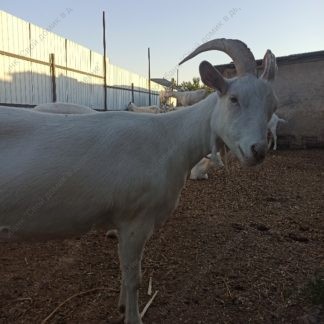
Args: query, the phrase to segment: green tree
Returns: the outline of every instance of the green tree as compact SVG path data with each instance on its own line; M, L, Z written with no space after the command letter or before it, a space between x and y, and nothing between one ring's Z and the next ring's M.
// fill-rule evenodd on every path
M199 77L195 77L191 80L193 81L184 81L180 86L183 91L189 91L201 89L207 89L208 91L212 91L208 87L201 83L200 84L200 79Z

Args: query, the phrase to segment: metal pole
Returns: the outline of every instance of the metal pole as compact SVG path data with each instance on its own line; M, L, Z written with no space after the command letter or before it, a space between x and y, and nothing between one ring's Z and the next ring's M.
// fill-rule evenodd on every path
M149 105L151 105L151 79L150 64L150 48L148 48L148 80L149 96Z
M104 79L104 109L106 112L107 108L107 71L106 52L106 38L105 19L105 11L103 11L103 48L104 52L103 57L103 61Z
M131 93L132 103L134 103L134 83L132 83L131 86Z
M178 81L179 73L179 69L177 69L177 80L176 84L178 87Z

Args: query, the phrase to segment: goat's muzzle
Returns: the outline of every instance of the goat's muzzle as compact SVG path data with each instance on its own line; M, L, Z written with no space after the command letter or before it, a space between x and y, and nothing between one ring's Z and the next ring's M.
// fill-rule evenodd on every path
M256 163L257 164L262 162L265 158L267 150L267 146L265 143L261 142L260 143L256 143L252 145L251 144L251 149L252 155Z

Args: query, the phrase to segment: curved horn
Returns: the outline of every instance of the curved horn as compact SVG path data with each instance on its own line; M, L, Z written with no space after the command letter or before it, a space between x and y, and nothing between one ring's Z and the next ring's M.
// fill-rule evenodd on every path
M186 61L205 51L216 50L222 51L229 55L232 59L235 65L238 75L242 75L248 73L256 75L256 64L255 59L252 53L245 43L244 43L239 40L229 39L223 39L215 39L205 43L200 46L190 54L183 59L179 64L180 65Z
M262 75L261 74L260 78L270 81L274 80L276 72L277 72L278 68L276 61L275 55L268 49L263 59L263 65L264 67Z

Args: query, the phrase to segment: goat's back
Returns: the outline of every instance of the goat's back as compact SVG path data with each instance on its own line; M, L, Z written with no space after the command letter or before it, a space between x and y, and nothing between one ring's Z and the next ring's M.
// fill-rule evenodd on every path
M1 238L1 228L14 234L19 232L19 237L25 239L46 239L60 236L64 237L88 231L95 224L103 224L114 228L117 219L131 217L138 208L148 208L168 197L161 190L165 188L166 174L168 167L172 172L172 165L166 160L160 159L160 152L167 152L169 143L161 140L159 134L165 130L157 120L160 115L139 114L135 115L129 112L112 112L83 115L70 115L48 114L11 108L2 108L0 112L0 191L0 240Z

